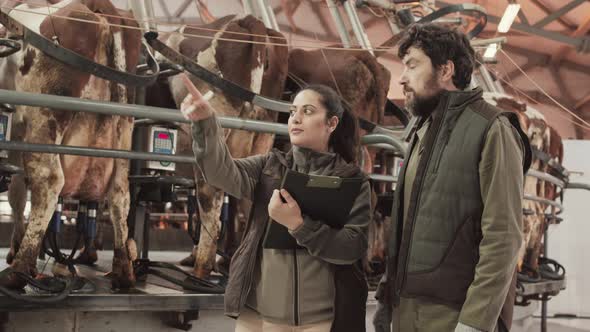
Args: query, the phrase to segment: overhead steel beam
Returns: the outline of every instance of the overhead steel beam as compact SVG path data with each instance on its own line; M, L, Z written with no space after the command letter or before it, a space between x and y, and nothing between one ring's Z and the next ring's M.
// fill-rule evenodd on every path
M177 10L175 11L174 16L175 17L180 17L187 9L192 2L194 0L185 0Z
M586 38L586 44L581 47L590 48L589 43L590 45L590 37L584 37L590 30L590 17L587 17L585 21L570 35L574 37ZM555 65L559 65L562 60L567 54L571 49L565 48L567 47L562 47L561 50L557 51L551 61ZM580 50L577 47L576 50Z
M514 22L511 27L511 29L521 31L530 34L539 36L544 38L550 40L573 47L577 50L583 50L585 45L584 38L578 38L570 36L565 35L557 32L541 29L527 24ZM501 18L493 15L488 15L488 22L491 23L497 24L500 22ZM447 6L451 4L441 1L436 2L442 6Z
M164 15L170 18L171 16L171 14L167 6L165 1L163 0L159 0L160 8L161 6L163 13L164 11Z
M521 23L525 24L529 24L529 22L527 18L522 9L518 12L518 16L519 18Z
M532 3L537 7L543 11L546 15L549 15L554 11L551 9L544 3L540 0L531 0ZM565 27L570 30L573 31L576 29L576 25L571 22L564 17L560 17L556 20L560 23Z
M506 51L519 55L527 57L534 57L538 58L541 64L549 64L552 54L542 53L534 51L524 48L508 44L506 44L501 47ZM584 65L577 63L569 61L563 61L560 63L560 67L568 69L574 71L590 75L590 66Z
M580 110L583 106L589 102L590 102L590 93L587 93L585 97L581 98L576 104L574 107L576 110Z
M350 48L352 44L351 40L350 35L345 25L344 20L336 4L333 0L326 0L326 3L335 24L342 43L345 48ZM325 26L326 33L332 34L332 30Z
M530 34L539 36L544 38L550 40L573 47L577 49L581 49L584 43L584 38L577 38L561 34L561 33L546 30L537 28L536 27L521 23L513 23L511 28L517 30ZM500 22L501 18L492 15L488 15L488 22L497 24Z
M522 69L522 72L519 68L517 68L503 76L502 78L509 81L515 79L521 75L523 70L525 72L536 67L540 65L540 63L536 61L532 60L530 60L520 68Z
M548 15L544 18L533 25L534 27L538 28L542 28L552 22L556 20L588 0L574 0L559 9Z

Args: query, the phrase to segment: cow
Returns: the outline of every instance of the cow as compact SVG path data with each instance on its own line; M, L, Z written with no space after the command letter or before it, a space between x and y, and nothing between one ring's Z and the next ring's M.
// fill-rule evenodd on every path
M16 158L21 161L24 169L24 176L14 178L9 188L9 200L12 206L16 224L11 246L12 271L0 279L0 285L12 288L22 288L26 284L14 272L36 275L36 261L44 235L59 197L100 202L107 199L111 219L114 227L114 253L112 265L112 287L117 288L133 287L135 280L132 263L136 256L135 243L129 238L126 221L129 209L128 160L85 157L66 155L31 153L18 153ZM50 7L41 7L25 4L15 7L9 15L34 31L100 64L109 66L121 71L134 72L139 59L141 47L141 34L130 12L116 9L109 0L64 0ZM22 141L29 143L70 145L110 149L130 150L133 119L128 117L91 114L28 106L16 106L14 130ZM28 44L23 50L15 54L17 67L14 79L15 89L21 91L125 103L133 99L133 90L121 85L72 68L44 54ZM23 214L27 187L31 192L31 209L28 226L25 231L23 225ZM47 17L48 12L55 15Z
M494 99L498 107L516 113L522 128L527 133L532 149L540 151L550 156L554 162L561 164L563 157L563 144L561 138L555 129L550 126L543 115L533 108L517 101L510 97L505 96ZM518 266L521 273L535 280L539 269L539 258L542 253L542 245L544 232L548 222L546 215L547 205L537 201L527 199L523 200L523 229L524 241L519 254ZM554 201L558 197L556 186L532 176L526 176L524 180L524 194ZM557 174L549 165L547 161L541 159L534 152L530 169L545 173Z
M349 51L345 50L323 49L312 50L294 49L289 54L289 75L296 81L308 83L328 85L337 91L356 116L375 123L382 123L385 109L391 76L390 72L371 54L367 51L355 49ZM298 90L291 84L290 89Z
M177 33L161 37L166 44L211 71L249 90L273 98L281 98L287 73L288 48L282 34L265 27L263 23L252 16L240 16L230 15L201 26L182 26ZM176 173L180 175L194 177L197 184L201 228L199 241L192 254L184 262L193 263L193 274L201 278L208 278L215 265L215 257L219 232L219 218L223 200L223 192L205 183L197 167L178 165ZM226 92L215 90L215 96L209 101L217 114L270 122L277 121L277 113L268 111L238 99ZM231 154L235 159L269 152L273 145L274 135L226 129L225 138ZM173 76L148 88L146 94L146 105L178 108L188 92L179 76ZM190 133L190 125L184 124L179 132L177 154L193 154ZM202 92L213 89L196 77L189 75L191 79ZM230 239L227 243L236 243ZM230 237L233 232L227 232ZM265 45L268 41L273 44Z

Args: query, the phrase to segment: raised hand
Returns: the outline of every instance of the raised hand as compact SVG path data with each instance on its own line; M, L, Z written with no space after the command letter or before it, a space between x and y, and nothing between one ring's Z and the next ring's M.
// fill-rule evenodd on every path
M190 80L186 74L182 73L180 75L189 92L181 104L180 111L187 120L196 121L207 119L213 115L214 111L208 101L213 95L212 91L208 92L203 96Z

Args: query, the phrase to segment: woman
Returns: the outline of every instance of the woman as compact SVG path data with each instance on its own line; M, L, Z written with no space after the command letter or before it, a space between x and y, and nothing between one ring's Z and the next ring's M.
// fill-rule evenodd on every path
M225 296L226 315L238 318L235 331L365 331L365 305L367 297L367 283L359 263L367 248L367 230L371 218L370 203L370 186L368 180L354 163L359 139L356 119L343 106L338 95L329 87L314 84L296 94L288 123L289 135L293 148L287 153L274 150L266 154L240 159L232 159L226 146L214 111L200 94L190 95L182 102L181 109L186 118L192 120L193 151L206 182L238 198L245 198L252 201L252 210L242 241L231 262L229 280ZM310 174L346 177L364 177L363 185L344 227L340 229L333 229L319 221L303 215L296 201L284 190L278 191L283 174L288 169ZM304 249L283 250L262 248L265 230L271 219L287 227L290 233Z

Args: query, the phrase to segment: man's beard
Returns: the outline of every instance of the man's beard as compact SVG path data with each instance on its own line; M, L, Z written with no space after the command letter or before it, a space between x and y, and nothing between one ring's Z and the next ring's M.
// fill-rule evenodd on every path
M409 88L405 89L413 94L413 98L410 100L406 99L406 107L414 116L427 117L434 112L435 108L437 107L442 95L443 90L438 85L437 78L434 72L428 81L425 86L429 88L426 96L421 95L417 95L415 91Z
M409 105L407 105L409 111L415 116L426 117L430 116L438 105L442 94L442 90L440 90L433 95L427 96L419 96L414 94L414 98L412 100Z

